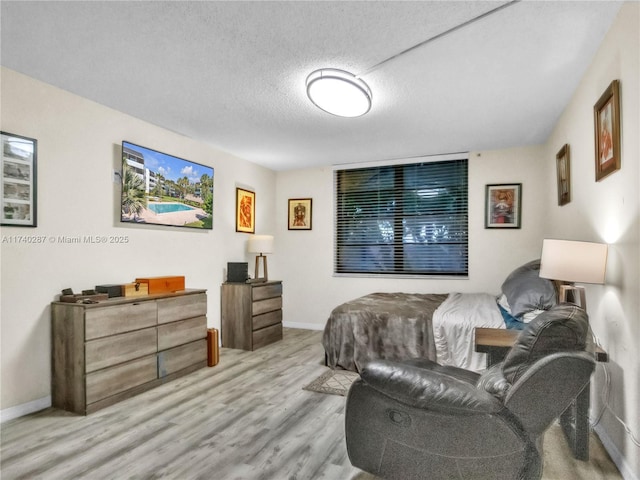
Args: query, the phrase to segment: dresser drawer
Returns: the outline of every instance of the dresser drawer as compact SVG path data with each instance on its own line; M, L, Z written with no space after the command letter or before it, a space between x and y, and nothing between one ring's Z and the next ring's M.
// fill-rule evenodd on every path
M143 302L112 306L103 308L87 309L85 315L85 338L88 340L126 332L140 329L156 325L157 319L157 308L155 300Z
M158 326L158 350L160 351L180 345L186 344L195 340L206 338L207 317L203 316L166 324Z
M259 315L253 317L253 330L257 330L282 322L282 309L278 310Z
M207 343L206 339L203 339L163 351L158 353L158 377L162 378L193 365L207 360Z
M282 309L282 297L276 297L258 301L254 301L252 305L252 315L254 316L273 311L277 310Z
M85 343L85 372L87 373L118 364L153 353L157 352L157 336L156 327L145 329L93 340Z
M86 375L86 403L87 405L112 395L125 391L129 389L157 379L157 361L155 354L110 368Z
M254 286L252 290L252 297L253 301L261 300L274 297L281 296L282 294L282 283L269 285L259 286Z
M207 309L207 298L205 293L200 294L188 295L157 300L158 310L157 318L159 324L206 315Z

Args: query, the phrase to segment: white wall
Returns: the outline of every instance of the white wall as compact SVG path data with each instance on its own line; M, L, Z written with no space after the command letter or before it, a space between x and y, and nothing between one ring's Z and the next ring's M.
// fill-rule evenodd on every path
M202 144L3 68L1 72L2 130L38 139L38 228L2 227L1 262L1 384L0 407L5 414L10 408L31 402L45 407L50 391L50 304L62 288L70 287L77 291L107 283L125 283L142 276L185 275L187 287L208 289L208 321L210 326L220 326L220 286L227 261L252 261L245 252L247 234L235 233L235 186L255 189L257 198L256 233L273 231L275 215L275 173ZM119 224L119 185L113 182L113 171L120 165L120 145L123 139L203 164L214 167L214 229L207 231L179 228ZM128 238L128 244L62 244L55 239L59 236L78 235L124 236ZM47 237L45 244L8 243L16 235Z
M640 201L639 187L640 173L640 3L627 1L621 10L569 104L563 113L545 148L546 174L546 199L548 215L546 234L551 237L605 242L610 244L605 286L587 285L588 310L592 327L610 357L609 364L598 366L592 391L592 419L596 418L604 407L602 419L596 429L626 478L640 478L640 448L632 442L631 436L614 416L619 416L630 428L636 438L640 440L640 305L640 227L639 223ZM621 169L596 183L595 176L593 106L614 78L619 79L621 86ZM564 207L557 206L555 155L565 143L570 144L572 201ZM606 386L604 367L610 375L612 385ZM605 390L610 392L608 407L604 406Z
M525 147L498 151L472 152L469 159L469 279L408 279L350 278L333 276L333 225L334 205L332 168L319 168L278 173L276 199L278 264L274 274L284 281L284 324L322 329L332 309L345 301L373 292L392 292L445 293L453 291L470 292L499 292L501 284L511 270L525 262L539 257L542 239L542 225L545 220L544 205L538 193L543 188L545 158L542 147ZM484 229L485 184L522 183L523 193L522 229ZM313 198L312 230L287 230L288 198Z

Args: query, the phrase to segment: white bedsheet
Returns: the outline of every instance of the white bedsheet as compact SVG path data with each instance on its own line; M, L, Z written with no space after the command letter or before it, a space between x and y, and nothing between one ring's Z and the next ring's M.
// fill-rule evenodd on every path
M442 365L450 365L474 371L479 371L486 368L486 354L474 352L474 328L478 327L499 328L505 328L505 324L496 302L496 296L486 293L450 293L446 300L438 307L433 316L433 330L437 356L437 362Z

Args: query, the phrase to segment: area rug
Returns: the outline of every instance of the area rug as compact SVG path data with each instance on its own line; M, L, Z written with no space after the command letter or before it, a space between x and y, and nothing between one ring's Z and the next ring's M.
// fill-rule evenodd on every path
M344 370L328 370L312 382L302 389L322 393L346 396L351 385L359 377L358 373Z

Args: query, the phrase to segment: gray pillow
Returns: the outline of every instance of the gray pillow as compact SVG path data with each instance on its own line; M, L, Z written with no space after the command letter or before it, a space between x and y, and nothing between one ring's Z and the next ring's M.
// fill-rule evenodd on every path
M507 278L502 285L501 289L506 298L513 316L518 318L527 313L533 310L547 310L556 304L556 292L553 281L539 277L540 260L534 260L514 270Z

